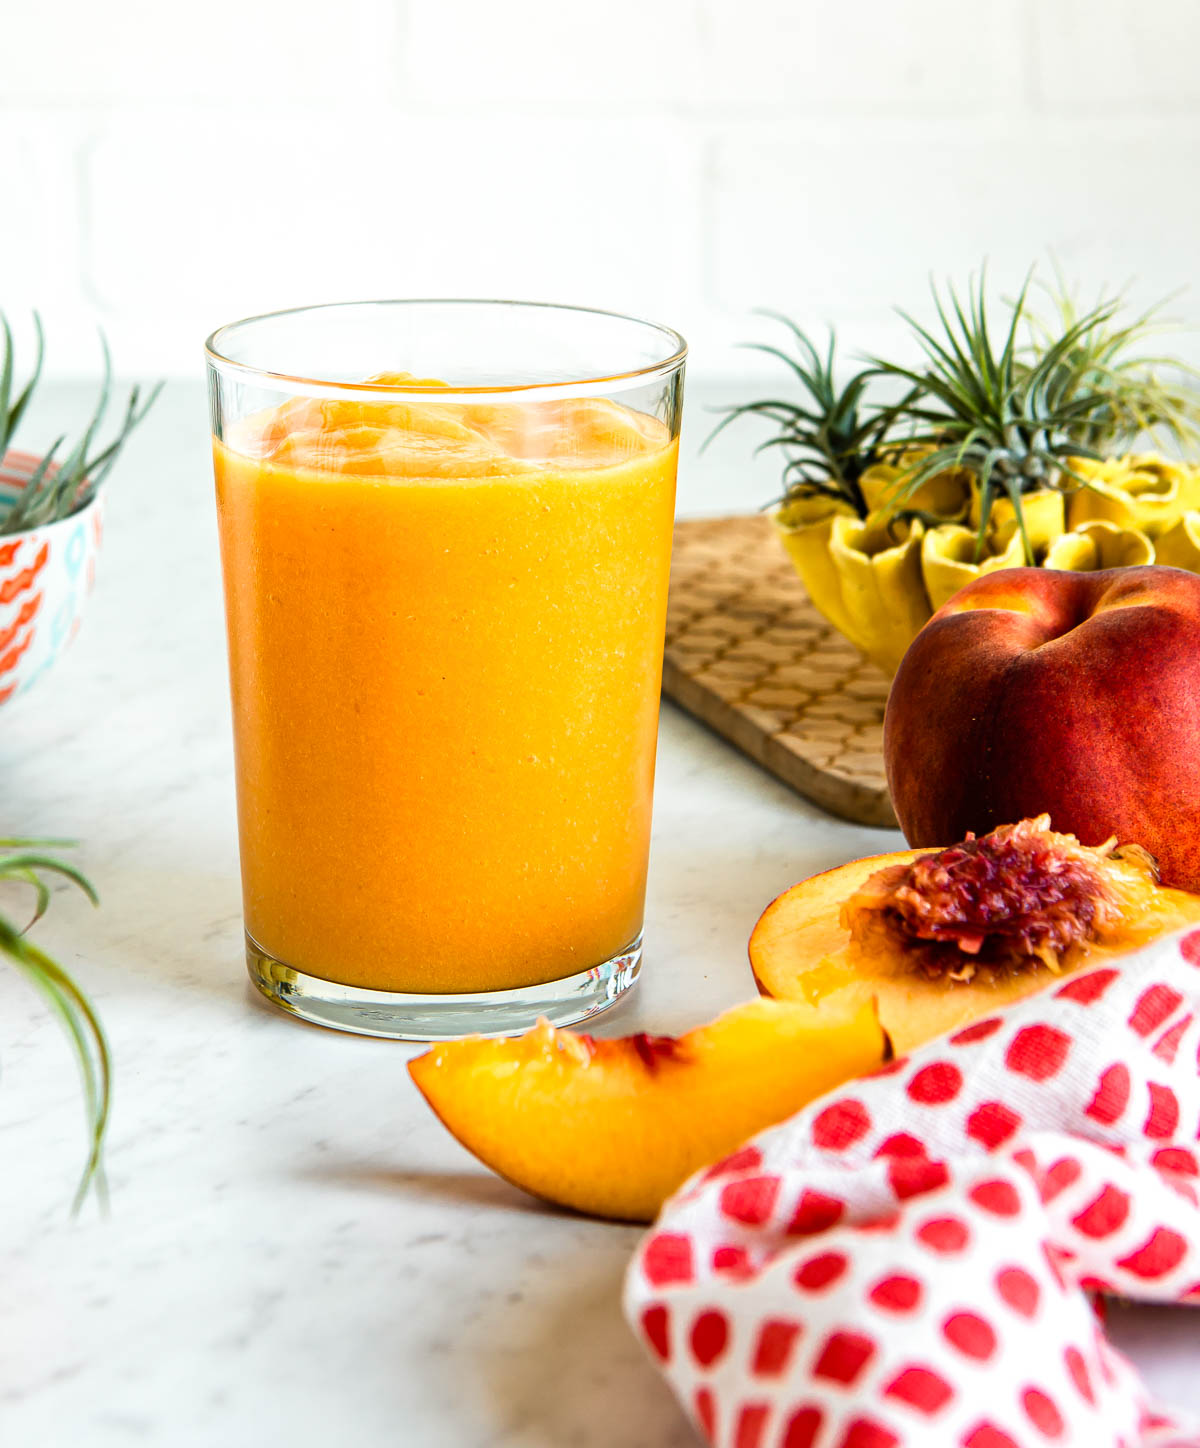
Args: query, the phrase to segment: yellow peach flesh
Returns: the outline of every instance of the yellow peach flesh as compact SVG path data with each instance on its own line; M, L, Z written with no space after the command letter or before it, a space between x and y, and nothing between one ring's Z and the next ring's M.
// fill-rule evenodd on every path
M492 1170L535 1196L596 1216L635 1221L651 1221L667 1197L698 1169L732 1151L753 1134L784 1119L830 1089L881 1064L888 1044L869 999L844 1012L802 1004L756 1000L734 1008L710 1023L676 1038L636 1036L600 1041L541 1023L523 1037L498 1041L474 1037L442 1044L410 1063L410 1073L424 1097L453 1135Z
M877 1003L881 1022L899 1054L992 1013L1051 984L1065 973L1096 964L1200 918L1200 896L1147 883L1143 899L1130 905L1123 932L1108 943L1077 946L1059 974L1043 965L1009 975L980 974L970 982L925 978L902 953L873 950L869 955L853 942L841 919L842 905L876 872L898 864L910 864L930 850L911 850L854 861L797 884L769 905L753 931L749 946L750 962L761 993L778 1000L796 1000L842 1013L873 999Z

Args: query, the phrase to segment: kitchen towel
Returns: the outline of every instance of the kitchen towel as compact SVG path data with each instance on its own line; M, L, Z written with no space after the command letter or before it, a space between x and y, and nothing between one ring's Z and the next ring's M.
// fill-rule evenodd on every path
M704 1437L719 1448L1174 1448L1200 1448L1200 1425L1151 1402L1135 1369L1107 1342L1102 1325L1102 1293L1165 1303L1200 1302L1200 930L1191 930L1079 974L828 1095L692 1179L666 1206L631 1263L624 1296L628 1318Z

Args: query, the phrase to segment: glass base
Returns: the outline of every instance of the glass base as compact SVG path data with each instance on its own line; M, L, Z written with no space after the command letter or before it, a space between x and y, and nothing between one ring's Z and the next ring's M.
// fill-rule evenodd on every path
M309 1022L347 1032L410 1041L436 1041L474 1033L490 1036L514 1035L527 1030L542 1016L558 1027L578 1023L612 1006L635 984L641 968L642 934L621 952L596 967L559 980L506 991L436 995L389 992L343 985L301 972L267 954L247 933L245 937L248 971L257 989L280 1008Z

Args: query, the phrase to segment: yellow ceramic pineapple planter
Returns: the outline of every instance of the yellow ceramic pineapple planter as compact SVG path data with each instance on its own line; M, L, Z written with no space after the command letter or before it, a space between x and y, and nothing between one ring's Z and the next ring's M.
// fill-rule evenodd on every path
M818 497L798 497L782 504L773 514L775 528L795 568L816 606L833 625L861 649L864 644L854 635L849 613L843 608L840 575L831 551L831 539L834 522L840 517L854 518L855 514L849 506Z
M1072 528L1096 519L1139 530L1151 539L1157 539L1187 514L1200 508L1200 465L1169 461L1152 454L1108 458L1098 461L1078 459L1075 467L1089 482L1071 495L1068 514Z
M814 603L828 621L891 676L918 629L955 593L981 574L1021 565L1081 572L1159 562L1200 572L1200 465L1127 451L1130 440L1148 429L1186 446L1200 434L1200 397L1191 386L1163 382L1158 366L1121 355L1145 325L1115 322L1119 298L1081 315L1061 299L1057 327L1031 327L1025 339L1027 289L1009 306L1003 343L997 350L987 324L982 284L972 284L966 298L937 299L940 332L912 325L924 359L921 371L878 360L839 389L833 377L833 342L823 354L794 326L799 359L785 358L806 393L799 406L774 401L733 409L729 417L756 414L774 422L786 457L787 494L773 515L777 533ZM909 389L900 402L868 408L865 394L877 378L889 378Z
M1181 568L1193 572L1200 573L1200 511L1191 511L1184 514L1154 542L1155 560L1163 565Z
M921 577L921 543L925 528L920 520L888 521L869 519L865 522L841 516L834 520L830 540L830 556L840 584L842 606L850 621L849 638L888 673L894 673L912 637L931 616Z

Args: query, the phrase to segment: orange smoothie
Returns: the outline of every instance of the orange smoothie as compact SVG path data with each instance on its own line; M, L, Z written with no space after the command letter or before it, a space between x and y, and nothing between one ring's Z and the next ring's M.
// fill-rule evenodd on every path
M262 950L302 972L353 986L423 994L502 990L552 981L598 964L621 951L640 931L645 887L677 449L662 423L602 399L516 404L391 403L367 391L362 402L297 399L237 424L214 451L229 638L246 928Z

